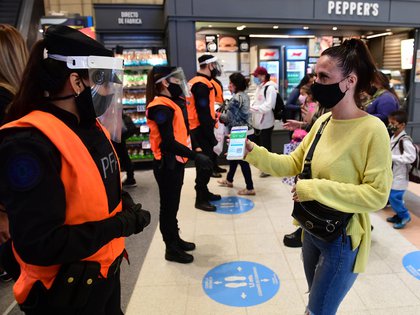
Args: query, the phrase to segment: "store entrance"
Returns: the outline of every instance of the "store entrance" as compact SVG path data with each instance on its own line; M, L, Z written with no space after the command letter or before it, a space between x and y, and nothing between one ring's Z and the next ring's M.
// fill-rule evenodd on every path
M228 99L229 95L227 88L229 75L234 72L241 72L248 77L257 66L264 66L271 75L271 80L275 82L282 97L286 100L305 74L314 72L316 62L323 50L334 45L339 45L345 40L351 38L359 38L365 41L374 58L378 68L389 78L402 106L407 105L407 94L410 88L411 72L414 47L414 28L401 27L346 25L314 25L241 23L196 22L196 43L197 59L201 54L210 53L218 56L223 66L224 74L221 79L224 87L224 94ZM250 92L251 96L255 87L251 80Z

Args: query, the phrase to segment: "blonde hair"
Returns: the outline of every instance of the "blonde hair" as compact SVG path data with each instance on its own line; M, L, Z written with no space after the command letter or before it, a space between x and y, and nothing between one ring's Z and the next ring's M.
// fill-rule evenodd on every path
M28 57L28 51L24 39L17 29L10 25L6 24L0 24L0 86L11 92L14 96L19 88Z

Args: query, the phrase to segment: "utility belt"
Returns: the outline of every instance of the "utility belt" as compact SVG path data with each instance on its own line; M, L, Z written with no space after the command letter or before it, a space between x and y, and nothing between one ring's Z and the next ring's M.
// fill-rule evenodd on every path
M44 306L47 305L52 308L75 309L80 309L87 305L91 294L96 285L102 281L113 281L115 276L118 274L122 260L126 255L126 250L119 256L118 256L109 268L107 278L103 278L100 273L101 266L98 262L90 261L80 261L62 265L50 289L46 289L41 281L37 281L32 288L27 298L24 303L20 305L21 311L28 311L37 309L40 304Z

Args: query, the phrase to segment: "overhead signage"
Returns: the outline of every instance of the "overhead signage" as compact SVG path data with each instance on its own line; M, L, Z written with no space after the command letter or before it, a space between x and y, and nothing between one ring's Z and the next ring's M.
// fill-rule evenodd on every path
M136 25L140 25L143 23L141 18L140 17L140 13L137 11L121 11L120 13L120 17L118 17L118 24L121 25L129 24L130 25L134 24Z
M331 15L333 14L338 15L347 15L354 16L352 15L361 16L378 16L379 12L379 3L375 2L367 2L345 1L328 1L328 14Z
M229 196L231 197L222 197L221 200L215 201L210 202L217 207L215 208L217 208L216 212L220 214L239 214L247 212L253 209L254 208L254 204L252 200L246 198L233 196Z
M280 282L277 275L270 269L261 264L245 261L236 261L234 262L226 263L218 266L209 271L203 278L202 285L204 291L209 297L219 303L230 306L239 307L247 307L257 305L266 302L276 295L280 286Z
M356 21L389 22L391 1L389 0L361 0L317 0L314 9L314 19L332 20L341 21L345 20L348 21Z

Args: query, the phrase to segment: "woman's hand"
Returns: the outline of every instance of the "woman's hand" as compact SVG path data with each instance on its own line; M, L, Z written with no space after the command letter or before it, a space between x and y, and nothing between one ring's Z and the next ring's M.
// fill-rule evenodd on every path
M247 138L245 144L245 151L244 158L246 157L248 153L250 153L253 149L255 144ZM231 134L227 135L227 137L226 141L229 146L230 140L230 135ZM224 154L227 155L227 154L228 153Z
M292 195L293 193L292 200L295 202L300 202L299 198L297 194L296 187L296 185L294 185L291 191Z
M287 122L283 124L284 129L286 129L290 131L293 131L302 127L303 123L302 121L292 120L287 120Z

